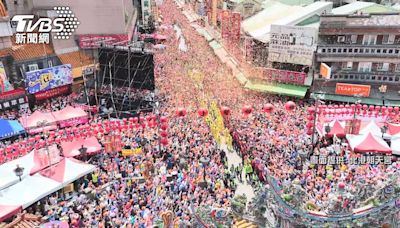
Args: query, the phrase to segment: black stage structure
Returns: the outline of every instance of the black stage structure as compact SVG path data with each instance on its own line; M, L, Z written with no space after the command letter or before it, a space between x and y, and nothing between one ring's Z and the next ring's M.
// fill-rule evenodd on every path
M120 117L127 117L136 116L142 112L152 112L155 101L154 94L155 87L153 51L144 48L144 43L139 42L127 46L103 45L99 48L99 56L98 60L100 69L100 73L97 82L97 94L100 102L100 106L104 111L110 115Z

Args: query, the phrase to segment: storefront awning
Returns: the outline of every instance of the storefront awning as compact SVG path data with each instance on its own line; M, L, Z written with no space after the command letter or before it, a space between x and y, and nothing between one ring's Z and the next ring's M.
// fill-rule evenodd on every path
M385 106L399 106L400 108L400 100L385 100Z
M343 102L356 103L359 99L363 104L378 105L383 105L383 103L381 99L369 98L360 98L351 96L347 96L331 94L318 94L312 93L311 96L311 98L316 99L318 98L322 100L327 100Z
M250 82L248 82L245 86L246 89L254 90L255 91L264 92L283 95L296 97L303 98L304 98L305 94L307 93L308 87L294 85L286 84L276 83L272 85L268 84L254 84Z

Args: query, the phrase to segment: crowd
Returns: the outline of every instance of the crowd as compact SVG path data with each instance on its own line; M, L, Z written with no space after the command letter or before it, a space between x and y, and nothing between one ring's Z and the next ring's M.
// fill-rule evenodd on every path
M165 44L165 49L155 55L156 86L159 91L159 96L166 101L162 103L159 112L168 118L167 143L160 145L160 131L158 127L128 127L123 130L110 127L108 131L106 121L94 115L82 133L87 136L95 135L103 145L107 134L120 134L123 145L133 149L140 148L142 152L132 156L124 157L119 153L101 153L88 161L97 166L98 170L81 181L73 198L55 200L59 197L49 197L28 210L48 216L50 220L65 220L73 227L149 227L157 225L162 219L161 213L171 210L175 216L175 224L179 227L193 227L193 208L204 206L226 209L230 207L229 199L233 196L236 184L233 177L251 182L253 177L252 173L257 173L258 180L265 181L267 175L274 177L285 194L297 194L291 186L298 185L305 194L302 207L315 210L330 212L332 194L339 192L339 183L346 182L346 191L356 196L360 187L359 183L362 179L372 187L370 195L381 186L386 179L399 173L399 163L395 162L391 165L379 165L349 166L340 164L331 166L313 165L301 158L300 154L320 155L341 154L348 159L354 155L342 144L321 141L313 150L310 137L306 132L306 110L311 104L298 100L296 109L292 112L285 111L284 106L287 99L279 96L263 95L243 90L231 73L213 54L206 41L200 37L176 7L172 0L166 0L160 7L163 18L163 25L159 32L169 37ZM220 106L228 106L232 114L226 117L225 122L230 128L243 161L240 167L228 167L227 159L224 151L219 148L203 118L196 113L200 100L216 100ZM57 98L40 106L34 110L51 111L61 109L75 100L75 95ZM342 201L342 206L351 209L361 206L361 202L354 197ZM273 103L275 108L274 113L268 114L260 112L264 103ZM252 105L255 111L252 115L245 116L240 112L243 105ZM188 110L188 115L179 118L175 116L175 111L179 106ZM197 78L188 77L191 71L200 71L204 77ZM182 32L179 37L175 36L174 25L179 26ZM210 158L210 163L204 166L200 162L202 157ZM185 52L179 46L183 35L186 44ZM207 188L202 188L200 184L203 180L204 175L208 184ZM105 87L100 90L105 93L110 92L110 88ZM61 139L66 137L66 132L55 137ZM116 90L115 93L125 94L127 90ZM138 96L137 91L132 91L133 96ZM16 143L27 139L19 138ZM242 169L246 175L241 177ZM10 113L3 114L12 117Z

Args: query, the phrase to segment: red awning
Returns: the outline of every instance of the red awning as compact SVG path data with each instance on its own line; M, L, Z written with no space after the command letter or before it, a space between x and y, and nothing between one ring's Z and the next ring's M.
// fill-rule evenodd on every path
M0 222L2 222L11 217L21 212L22 208L21 206L12 206L0 205Z

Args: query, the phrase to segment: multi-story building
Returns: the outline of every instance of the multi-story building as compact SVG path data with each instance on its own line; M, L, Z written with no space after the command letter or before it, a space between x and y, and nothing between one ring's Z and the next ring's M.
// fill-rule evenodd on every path
M364 97L365 103L379 104L383 104L382 100L386 100L386 105L390 105L395 100L400 100L400 13L380 14L367 14L357 13L352 15L321 15L319 31L318 46L315 58L314 85L313 86L314 94L321 93L326 95L325 97L332 100L349 101L353 101L355 97ZM364 94L359 94L362 89ZM348 95L344 98L342 95Z

